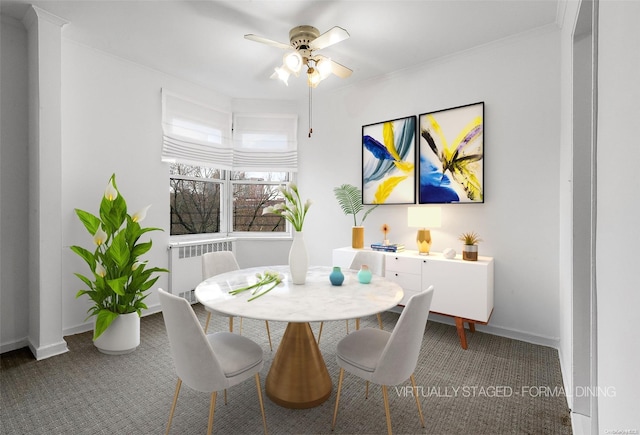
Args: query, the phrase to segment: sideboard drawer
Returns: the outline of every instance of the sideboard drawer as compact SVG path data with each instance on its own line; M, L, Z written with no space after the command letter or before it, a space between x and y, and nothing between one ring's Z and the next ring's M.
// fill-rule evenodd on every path
M387 254L386 259L385 269L387 274L394 272L410 273L414 274L420 270L421 259L417 257L409 257L401 255L391 254Z
M406 291L413 291L415 292L420 291L421 283L421 275L414 274L401 272L391 271L387 269L386 272L386 278L397 283Z

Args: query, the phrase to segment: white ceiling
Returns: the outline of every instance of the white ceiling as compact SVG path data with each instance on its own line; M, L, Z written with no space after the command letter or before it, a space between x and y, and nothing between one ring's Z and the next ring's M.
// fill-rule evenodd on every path
M69 22L63 30L63 36L147 66L191 81L236 98L299 99L307 96L306 79L291 77L288 88L276 80L269 79L274 67L281 65L283 50L244 39L245 34L252 33L287 44L290 28L305 24L315 26L322 33L334 26L344 27L350 34L350 38L319 52L354 70L350 78L344 79L332 76L321 83L314 92L331 89L411 67L450 54L462 51L521 32L556 23L560 0L412 0L361 1L355 0L310 1L294 0L281 1L259 0L209 1L115 1L95 0L57 1L0 0L1 13L22 19L29 2Z

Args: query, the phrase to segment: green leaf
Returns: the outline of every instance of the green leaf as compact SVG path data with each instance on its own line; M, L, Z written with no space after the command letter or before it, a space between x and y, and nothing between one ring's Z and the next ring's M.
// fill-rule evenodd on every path
M140 286L140 291L145 291L149 289L157 280L160 277L154 277L152 280L148 281Z
M334 189L334 193L345 215L352 214L354 217L354 225L357 225L356 216L363 208L362 199L362 195L360 189L355 186L348 184L344 184Z
M152 246L152 242L150 241L145 243L141 243L135 246L134 247L132 251L132 256L135 258L139 257L139 256L144 254L150 250Z
M70 249L84 259L85 261L89 266L91 270L95 270L95 264L96 262L94 254L86 249L79 246L70 246Z
M106 250L106 255L110 257L120 269L124 269L129 262L130 256L129 248L126 242L124 232L119 232L113 240L111 246Z
M98 311L96 319L96 324L95 326L93 340L96 340L111 324L118 316L118 314L111 311L104 309Z
M111 279L107 280L107 284L110 289L117 294L121 296L125 296L125 285L128 279L128 277L127 276L123 276L115 279Z
M90 289L93 289L94 285L94 284L91 280L84 276L78 273L74 273L74 275L84 282Z
M93 236L96 232L101 223L100 219L94 215L88 212L79 209L75 209L75 211L80 220L83 224L89 233Z

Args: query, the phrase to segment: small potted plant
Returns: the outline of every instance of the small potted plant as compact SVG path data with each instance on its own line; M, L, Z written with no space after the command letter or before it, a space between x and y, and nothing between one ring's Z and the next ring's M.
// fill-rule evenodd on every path
M366 218L379 204L370 207L365 211L359 223L358 224L357 215L364 210L364 206L362 203L362 192L358 187L348 184L344 184L334 189L334 193L345 215L353 214L354 224L352 231L352 247L355 249L362 249L364 246L364 227L362 226Z
M462 256L463 260L472 261L477 261L478 255L478 244L481 240L477 233L473 232L467 232L459 235L459 240L464 243L463 248Z

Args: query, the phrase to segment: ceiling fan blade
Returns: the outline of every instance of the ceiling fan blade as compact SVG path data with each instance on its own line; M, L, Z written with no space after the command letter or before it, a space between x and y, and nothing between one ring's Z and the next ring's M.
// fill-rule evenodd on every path
M350 69L334 61L323 56L319 56L330 62L331 66L331 72L337 76L341 78L347 78L351 75L353 71Z
M292 49L291 45L279 42L265 38L264 37L252 34L245 34L244 38L252 41L261 43L269 45L274 47L289 50L287 49Z
M336 26L326 32L322 34L312 41L310 42L309 47L314 50L322 49L342 41L346 39L350 36L348 32L344 29L340 27Z

